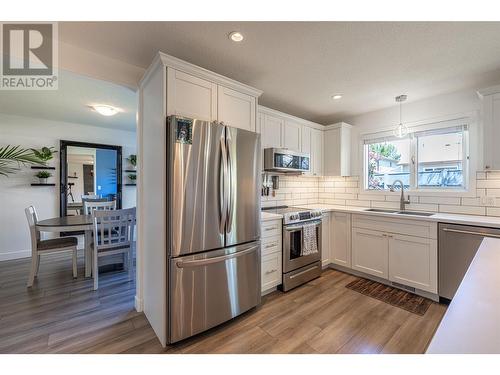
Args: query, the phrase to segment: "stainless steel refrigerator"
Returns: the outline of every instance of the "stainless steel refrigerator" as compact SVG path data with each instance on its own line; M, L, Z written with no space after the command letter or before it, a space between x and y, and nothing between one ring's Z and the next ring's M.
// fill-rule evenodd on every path
M170 116L167 121L167 242L169 278L168 283L168 343L174 343L227 321L260 304L260 188L261 164L260 134L226 126L220 123Z

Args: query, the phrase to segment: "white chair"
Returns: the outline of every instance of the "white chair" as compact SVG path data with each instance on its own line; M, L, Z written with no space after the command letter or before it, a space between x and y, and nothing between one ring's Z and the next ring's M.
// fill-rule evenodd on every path
M42 255L60 252L72 252L73 278L77 278L77 244L78 242L76 237L63 237L46 240L40 240L40 233L36 228L36 223L38 222L38 218L35 207L31 206L25 209L25 213L29 224L31 238L32 256L32 265L27 286L32 287L35 278L38 274L40 262L40 256Z
M126 254L128 263L129 280L133 278L133 238L136 219L136 208L128 208L130 209L112 210L96 210L92 211L93 221L93 266L94 290L98 290L98 261L100 257L118 254Z
M106 201L102 202L93 200L87 201L87 200L83 202L83 214L86 215L91 215L93 210L115 210L116 208L116 201Z

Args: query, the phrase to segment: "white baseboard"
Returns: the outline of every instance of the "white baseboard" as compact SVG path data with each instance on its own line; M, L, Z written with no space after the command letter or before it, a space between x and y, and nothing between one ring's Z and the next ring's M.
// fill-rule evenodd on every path
M0 261L14 260L15 259L27 258L31 257L31 250L20 250L22 251L8 252L0 252Z
M137 312L142 312L144 307L143 304L143 300L135 296L134 299L135 308Z

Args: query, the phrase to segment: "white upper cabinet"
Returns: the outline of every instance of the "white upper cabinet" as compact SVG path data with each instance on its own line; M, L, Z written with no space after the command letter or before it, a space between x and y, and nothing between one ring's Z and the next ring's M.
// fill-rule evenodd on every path
M299 152L301 151L301 132L302 128L301 124L294 122L295 121L286 120L283 130L283 147L287 149Z
M498 147L498 141L500 138L500 86L497 86L478 91L482 100L483 137L483 164L478 164L478 170L500 170L500 147Z
M211 82L173 69L168 69L167 78L167 115L176 115L208 121L213 121L217 120L217 84Z
M301 150L299 150L303 153L311 153L311 134L312 130L310 127L304 126L302 127L301 140Z
M324 148L323 144L324 136L324 132L320 130L315 129L311 129L311 141L310 152L311 170L311 174L315 176L324 176Z
M281 148L283 143L282 140L282 136L284 124L284 119L279 117L264 113L261 113L262 118L261 127L261 140L262 148Z
M324 165L323 167L325 176L351 176L351 165L350 161L351 157L351 125L344 123L339 123L327 127L324 133Z
M230 126L256 132L256 97L236 91L220 85L218 87L218 121Z

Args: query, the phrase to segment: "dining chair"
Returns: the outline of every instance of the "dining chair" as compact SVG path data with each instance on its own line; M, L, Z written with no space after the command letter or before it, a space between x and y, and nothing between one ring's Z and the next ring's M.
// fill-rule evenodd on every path
M133 279L133 243L134 229L136 221L136 207L132 208L115 210L92 210L93 232L93 266L94 290L98 290L98 261L101 257L119 254L125 254L127 258L129 279Z
M87 200L83 201L83 214L86 215L91 215L93 210L115 210L116 208L116 202L115 200L111 201L102 201L104 202L93 200Z
M73 278L77 278L77 246L78 242L76 237L62 237L45 240L41 240L40 231L36 229L36 224L38 221L38 216L36 210L32 205L24 210L29 224L31 238L32 258L32 262L31 269L27 285L28 287L32 287L34 282L34 278L38 276L41 255L51 254L59 252L72 252Z

